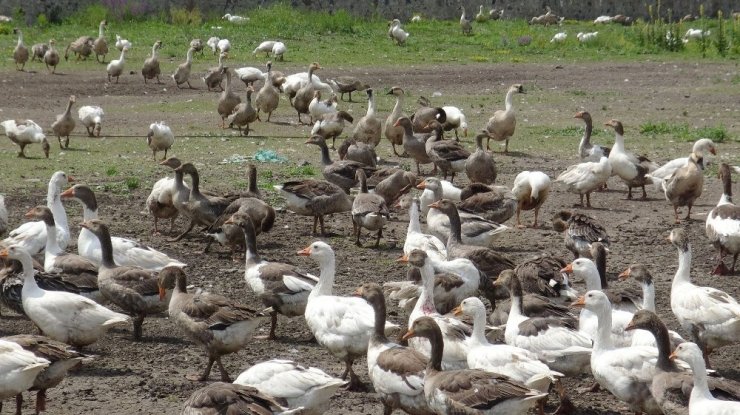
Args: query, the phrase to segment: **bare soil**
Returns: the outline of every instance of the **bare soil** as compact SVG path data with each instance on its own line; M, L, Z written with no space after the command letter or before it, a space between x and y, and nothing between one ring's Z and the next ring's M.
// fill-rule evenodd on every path
M430 66L401 70L394 68L348 68L341 72L361 76L381 90L396 84L405 86L412 96L440 91L443 95L468 96L472 132L480 128L494 109L502 105L504 86L518 81L530 86L528 95L518 102L520 126L573 126L572 114L583 106L591 111L597 123L621 117L634 136L637 124L647 119L686 122L695 125L724 124L734 138L738 136L739 86L728 81L737 75L737 64L711 64L646 62L638 63ZM48 414L178 414L186 397L204 384L188 381L184 375L201 371L206 361L201 350L184 337L164 315L146 319L143 342L133 342L131 327L114 330L84 351L98 356L48 393ZM77 73L69 68L63 76L9 72L0 74L4 86L1 118L50 119L70 94L95 99L106 108L116 106L120 112L109 110L105 131L125 135L132 120L141 125L164 117L155 110L136 111L141 104L193 99L217 99L205 91L177 90L168 78L166 86L144 85L138 76L125 76L119 85L106 85L100 73ZM625 200L626 188L619 180L611 179L608 191L593 194L593 209L583 210L605 225L613 241L607 270L612 280L631 263L647 263L656 280L658 313L671 328L682 333L669 307L670 282L677 265L676 250L664 239L674 226L671 207L655 189L648 189L649 200ZM229 254L220 247L204 255L202 238L195 233L179 243L166 242L170 235L151 236L152 220L141 214L148 189L140 189L129 195L97 193L102 218L112 223L114 234L138 239L189 264L187 271L189 283L261 307L243 280L244 263L232 261ZM365 281L385 282L405 278L405 268L393 262L400 255L408 219L406 212L396 212L379 250L354 246L349 215L335 215L327 220L328 229L336 235L325 239L337 252L336 294L348 294ZM278 341L255 340L238 353L222 359L233 378L252 364L272 358L292 359L339 376L344 367L317 344L305 341L310 335L302 318L279 318ZM513 229L500 238L496 248L518 261L545 252L571 259L559 235L547 220L557 211L572 207L577 198L556 185L541 212L541 228ZM577 136L563 146L548 144L547 137L533 138L518 144L515 136L510 145L511 155L496 154L500 174L498 183L510 186L519 170L541 170L554 177L576 160ZM692 213L692 220L681 224L690 233L694 250L692 273L695 283L721 288L738 299L738 271L732 276L710 276L717 255L704 236L704 219L721 195L721 185L714 175L707 175L703 194ZM317 264L294 253L317 238L310 235L310 219L281 210L273 231L257 238L262 255L267 259L300 265L304 269L317 273ZM364 392L339 392L332 400L332 414L376 414L382 411L367 375L364 359L354 364L366 387ZM591 385L592 377L565 380L579 414L627 414L627 407L606 392L579 394L576 389ZM294 126L295 114L282 102L273 125L255 124L258 134L281 136L305 135L308 128ZM11 223L18 225L27 208L43 202L45 194L4 188L11 211ZM712 355L713 366L722 375L740 381L740 345L722 348ZM644 151L660 162L689 153L691 143L653 142ZM183 120L205 131L216 129L214 111L184 110L166 117ZM0 335L36 332L31 321L3 309ZM736 142L721 143L718 158L738 165L740 145ZM407 314L389 303L390 319L404 324ZM2 164L14 162L14 148L2 143ZM82 219L77 204L67 204L72 227ZM386 142L381 143L381 156L396 162ZM306 152L300 156L318 165L318 154ZM32 399L27 394L23 413L33 413ZM384 99L379 107L384 118L392 103ZM599 136L598 141L612 143L611 134ZM557 401L552 396L547 409L554 410ZM524 213L524 223L531 223L532 213ZM262 325L258 334L265 334L269 324ZM210 380L218 380L218 371L213 371ZM177 231L186 225L180 219ZM338 69L325 75L338 75ZM364 114L361 106L354 112Z

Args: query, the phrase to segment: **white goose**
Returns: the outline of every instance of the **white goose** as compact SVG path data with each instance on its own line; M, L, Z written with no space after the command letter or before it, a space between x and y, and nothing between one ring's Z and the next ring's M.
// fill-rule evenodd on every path
M32 387L37 376L51 364L47 359L37 357L34 353L25 350L17 343L0 339L0 407L3 400L19 395ZM20 408L17 408L17 413L20 413Z
M442 198L451 200L457 202L461 201L461 196L462 190L449 181L436 178L442 186ZM426 216L430 210L429 205L437 200L434 192L430 189L429 191L425 190L419 197L420 206L422 215Z
M90 137L97 135L99 137L101 132L102 122L104 116L104 112L102 108L98 106L82 106L78 111L78 115L81 122L85 127Z
M157 151L164 151L163 161L167 158L167 153L173 144L175 139L174 135L170 127L163 122L165 121L160 121L150 124L148 133L147 134L147 144L153 152L153 157L156 162L156 155Z
M740 305L737 300L725 292L711 287L703 287L692 284L690 280L690 271L692 255L691 246L683 229L675 229L670 232L669 240L678 249L679 264L671 286L671 308L678 321L685 330L693 334L697 343L702 347L705 360L709 368L709 355L713 349L726 345L740 342Z
M485 306L479 298L471 297L464 300L454 311L455 316L465 315L473 318L473 333L468 343L469 349L467 357L468 367L472 369L482 369L487 371L506 375L515 380L522 383L531 388L545 392L549 390L550 385L563 375L550 369L547 365L538 360L537 355L527 350L518 347L502 344L490 344L485 336L486 312Z
M24 248L17 246L12 246L0 252L0 258L8 258L20 261L22 265L24 281L22 291L23 309L28 317L38 326L45 335L55 340L67 343L76 346L85 346L96 342L107 330L113 326L130 322L130 317L110 310L83 296L63 291L48 291L40 288L35 281L31 255Z
M318 240L297 253L303 256L309 256L318 262L321 271L319 280L309 295L305 312L306 323L319 344L328 349L330 353L345 363L345 370L342 376L343 381L349 375L349 389L355 389L360 386L360 380L351 368L354 360L366 354L369 339L372 334L374 325L374 312L371 306L361 298L336 296L332 294L336 266L335 261L335 254L329 245ZM387 323L386 329L396 327L396 325Z
M594 340L594 345L590 363L593 376L598 383L622 401L627 403L631 411L636 413L643 412L650 414L662 414L661 410L650 391L653 376L657 373L656 368L658 353L657 348L644 346L615 348L612 341L611 328L612 318L611 305L606 295L602 291L594 290L588 292L577 301L573 303L574 306L585 307L596 315L598 319L598 333Z
M333 95L328 99L324 101L321 100L321 91L315 90L313 98L309 104L308 109L312 122L322 119L322 115L337 112L337 106L336 95Z
M471 328L464 323L450 316L444 316L437 312L434 302L434 270L428 257L424 251L414 250L406 257L401 258L400 261L407 262L420 271L422 288L419 299L409 316L408 326L411 327L415 321L421 317L431 317L438 325L442 333L444 344L442 363L445 370L460 369L467 368L467 356L468 350L467 339L472 333ZM409 346L427 356L431 358L431 346L428 340L419 338L410 341Z
M241 385L254 387L262 393L273 397L290 409L302 408L300 413L306 415L320 415L329 411L330 398L335 394L338 389L346 383L340 379L330 376L320 369L313 367L305 367L291 360L275 359L259 363L241 373L233 383Z
M273 46L272 51L274 58L279 61L283 61L285 52L287 52L287 48L285 44L282 42L276 42Z
M568 325L567 321L555 318L529 318L522 313L522 300L523 294L519 279L510 269L501 273L493 286L504 286L510 291L511 305L505 331L505 340L508 345L519 347L532 352L552 369L567 376L576 376L589 371L592 349L592 340L572 326Z
M187 265L172 258L163 253L129 239L118 237L111 237L113 248L114 263L119 266L137 266L145 269L158 271L167 266L183 267ZM94 193L87 185L75 185L61 194L61 199L75 199L83 205L83 218L85 222L98 219L97 202ZM100 242L88 229L82 228L79 235L77 245L79 255L89 259L99 265L102 260L102 252Z
M259 52L263 52L267 55L264 56L269 56L269 55L272 51L274 45L275 45L276 41L268 40L260 43L252 52L253 55L255 55Z
M689 414L693 413L705 415L731 415L740 413L740 402L719 400L713 397L708 388L707 372L700 348L694 343L687 342L679 345L669 358L673 359L678 358L688 363L693 372L694 383L689 402Z
M65 210L60 198L63 187L69 182L73 181L72 177L67 175L61 171L57 171L52 176L49 182L47 194L47 206L52 211L57 229L57 244L61 250L66 248L70 239L70 233ZM43 221L36 221L25 223L10 232L8 237L0 242L0 246L7 247L11 245L18 245L22 247L32 255L35 255L43 251L46 245L47 235L46 227Z
M523 171L516 176L512 189L512 193L518 202L516 212L517 226L521 228L520 214L522 210L530 210L534 209L535 216L534 221L532 226L536 228L539 224L537 223L539 210L548 197L551 185L551 181L548 175L539 171Z
M657 168L658 166L645 157L642 156L638 157L633 154L625 150L624 139L623 135L624 133L623 125L620 121L612 119L604 125L614 128L615 134L615 143L609 154L609 161L611 165L613 175L619 176L625 183L628 187L628 199L632 199L632 193L631 191L633 187L641 187L643 191L643 200L647 197L645 189L645 185L653 183L646 175Z
M25 158L26 156L24 151L26 146L30 144L41 144L46 158L49 158L49 154L50 146L42 128L32 120L7 120L0 123L5 131L5 135L14 143L21 147L17 157Z
M116 34L116 38L115 47L120 51L121 51L125 48L131 49L132 47L132 43L128 40L121 37L120 35Z
M455 134L455 138L459 141L458 129L462 129L464 138L468 136L468 123L466 117L462 111L458 107L450 106L443 106L442 108L446 115L446 120L444 124L443 123L443 128L445 131L454 130Z
M443 261L447 259L447 251L444 242L432 235L422 233L419 217L419 200L414 198L409 209L409 223L403 249L404 254L409 255L413 249L419 249L425 251L429 256L434 258L439 261Z
M583 162L569 167L557 177L555 181L565 184L570 192L579 194L580 198L580 205L584 207L583 202L584 194L586 197L586 207L591 207L590 198L590 194L594 191L604 186L611 175L612 170L607 157L603 155L598 162Z
M717 249L719 254L719 263L713 271L713 274L723 275L734 272L736 262L740 253L740 207L732 202L732 189L731 170L727 164L722 163L719 170L719 176L723 183L723 194L716 207L711 210L707 216L705 230L707 236ZM733 257L732 265L730 269L725 266L723 258L727 254L731 254Z
M123 72L125 63L125 55L129 48L123 48L120 55L119 59L114 59L110 61L106 68L108 76L108 81L110 84L112 76L116 78L116 83L118 83L120 76Z
M399 19L394 19L391 23L388 33L388 35L393 41L399 45L403 45L408 37L409 37L409 33L404 30L401 26L401 23Z
M227 20L231 23L239 25L245 24L245 23L249 22L250 18L236 15L232 15L228 13L222 17L222 20Z

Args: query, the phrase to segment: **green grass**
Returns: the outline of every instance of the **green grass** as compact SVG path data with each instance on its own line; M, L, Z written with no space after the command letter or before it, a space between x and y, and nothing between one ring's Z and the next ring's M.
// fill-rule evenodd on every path
M252 19L244 26L235 26L212 15L204 15L200 24L167 24L162 16L154 16L146 20L129 16L126 21L97 4L69 18L63 23L24 28L26 45L56 39L58 48L62 52L70 42L83 35L97 36L97 22L106 17L109 21L108 37L111 51L107 59L117 58L118 51L111 47L117 33L135 44L126 59L140 63L149 53L155 40L163 40L162 57L182 60L190 40L197 37L206 40L211 36L231 39L232 47L230 58L233 62L249 61L254 64L264 61L264 56L253 57L251 51L261 40L278 39L287 43L287 62L303 62L318 61L324 65L392 65L436 63L513 62L632 60L658 56L688 59L701 57L700 45L691 41L681 52L668 52L648 42L645 33L648 26L642 23L629 27L614 25L595 26L590 22L568 20L560 27L529 26L523 18L475 24L472 36L461 36L458 21L426 19L421 22L404 24L411 35L404 46L395 46L387 36L387 21L377 18L361 19L340 11L333 14L303 11L284 5L239 11ZM8 35L0 37L0 54L11 57L16 40L9 25L0 25L0 33ZM575 35L580 32L599 31L596 41L580 45ZM562 44L550 43L551 36L560 31L568 32L568 39ZM524 35L532 37L531 45L520 46L517 39ZM731 59L738 59L738 48L733 46L727 56ZM709 48L707 58L720 59L715 49ZM716 32L716 20L707 20L707 28ZM12 60L4 59L0 67L13 66ZM684 33L688 25L678 25L679 33ZM186 20L176 11L176 21ZM89 60L84 65L94 66Z
M691 128L688 124L684 123L678 124L670 124L666 122L654 122L648 121L640 126L640 134L652 136L670 135L679 140L686 141L693 141L700 138L707 138L711 139L715 142L720 143L731 138L727 130L724 125L695 128Z

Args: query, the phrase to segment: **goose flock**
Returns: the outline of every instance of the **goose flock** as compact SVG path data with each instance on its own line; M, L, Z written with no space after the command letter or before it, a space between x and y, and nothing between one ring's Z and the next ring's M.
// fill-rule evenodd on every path
M525 94L524 85L513 81L504 93L504 103L475 134L475 148L467 148L468 121L459 106L435 106L423 96L414 112L406 114L402 86L374 86L353 77L320 80L321 64L307 61L307 72L285 75L268 62L265 69L227 67L231 42L213 37L205 43L193 41L171 79L189 87L193 55L209 45L219 62L202 77L207 90L218 90L212 119L223 129L236 127L241 136L271 119L284 94L298 125L312 126L305 143L320 152L321 178L292 180L273 186L279 202L258 185L257 165L247 166L248 188L227 193L210 191L216 179L201 162L170 156L176 136L165 120L151 124L145 140L154 160L174 174L158 178L144 204L153 221L153 235L160 235L159 219L170 219L171 239L154 248L120 234L120 224L99 214L97 186L58 170L49 179L46 204L23 212L29 221L12 227L7 212L17 208L11 196L0 197L1 260L0 303L39 329L40 335L12 333L0 339L0 401L14 397L21 406L25 391L37 391L36 414L46 410L47 389L64 387L64 377L81 365L95 367L97 358L85 349L118 331L131 331L130 348L152 347L148 339L157 339L146 323L166 313L169 327L206 356L187 366L201 368L186 378L203 386L177 407L185 414L230 413L333 413L331 399L341 389L373 392L386 415L398 410L413 414L543 414L550 395L559 402L558 413L578 413L563 383L586 376L615 397L629 412L652 414L740 414L740 382L717 375L711 358L716 349L740 344L740 306L730 292L692 283L692 273L735 275L740 246L740 207L732 202L732 166L718 162L723 195L705 219L706 240L677 225L666 238L678 255L670 293L658 293L652 273L664 272L639 258L614 281L608 279L607 256L618 256L613 242L627 237L591 211L613 175L623 183L629 200L633 189L657 191L667 202L649 202L678 225L692 221L692 209L705 190L706 167L719 146L708 139L698 139L689 153L661 165L629 150L629 138L620 119L603 120L615 135L612 147L592 142L593 119L586 110L572 116L585 124L584 134L572 153L577 162L554 177L535 169L519 171L509 184L498 175L516 140L515 94ZM253 296L190 285L198 258L177 251L179 241L200 243L195 228L202 229L203 255L218 256L208 249L214 240L229 250L233 261L243 262L244 290ZM346 295L337 283L347 271L335 252L342 237L350 238L360 252L384 256L378 275L394 274L393 253L409 272L383 284L365 280ZM50 130L66 150L76 122L70 111L78 99L73 95L48 131L31 120L7 120L0 124L25 158L25 146L40 144L48 159ZM308 340L345 369L341 375L301 357L301 353L255 362L234 378L222 361L243 350L268 350L277 340L298 344ZM497 246L512 233L545 234L550 224L574 258L553 256L539 242L519 247L533 257L518 262ZM265 260L260 253L270 246L276 228L292 214L314 218L311 233L322 237L303 244L309 225L299 226L282 258ZM105 20L96 39L79 39L67 48L83 59L92 54L106 60ZM578 210L562 210L549 219L539 216L551 194L561 191L579 195ZM91 137L100 137L105 112L97 105L80 106L77 117ZM720 257L714 269L692 269L692 243L712 243ZM145 81L163 82L158 39L140 71ZM122 75L131 41L116 36L120 57L107 64L108 83ZM365 93L368 110L357 120L339 107L357 90ZM286 49L280 41L258 43L252 54L265 53L280 62ZM298 320L312 339L300 339L277 324L284 317ZM480 7L478 15L460 17L463 34L471 34L471 23L493 18ZM401 46L408 36L396 18L387 35ZM316 263L317 277L294 265L296 254ZM375 100L385 95L396 101L391 113L382 115ZM378 158L379 150L385 136L391 144L394 160ZM236 77L248 85L244 101L233 90ZM408 228L398 249L392 222ZM76 201L82 217L68 218L68 201ZM657 308L656 295L670 296L670 310ZM674 315L678 325L670 328L656 313ZM223 19L240 26L250 19L226 14ZM490 152L489 140L504 142L502 153ZM20 71L28 58L16 50L13 56ZM394 164L403 159L417 168L408 171ZM215 363L220 382L208 383ZM175 230L179 216L188 221L184 230ZM371 232L372 247L364 248L365 231ZM212 268L212 279L229 277ZM390 313L386 296L399 307ZM532 212L531 226L521 217ZM331 157L337 137L342 142ZM677 211L687 208L683 222Z

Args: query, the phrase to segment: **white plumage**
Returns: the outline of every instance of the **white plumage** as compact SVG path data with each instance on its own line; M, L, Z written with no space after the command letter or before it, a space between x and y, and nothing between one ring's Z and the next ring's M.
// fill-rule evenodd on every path
M48 185L47 196L47 206L52 212L57 229L57 244L62 249L66 248L70 239L70 233L66 213L60 198L63 188L70 181L67 175L61 171L53 173ZM36 255L44 250L46 244L47 234L46 227L43 221L37 221L33 222L27 222L10 232L8 237L0 242L0 246L4 247L8 247L12 245L17 245L22 247L32 255Z
M38 374L49 366L50 362L45 359L37 357L34 353L25 350L17 343L0 339L0 402L8 398L14 397L31 388Z
M110 61L106 68L108 76L108 82L110 82L112 77L116 77L116 83L118 83L119 77L123 73L125 62L125 54L128 50L128 48L123 48L120 55L119 59L114 59Z
M688 363L692 370L694 382L689 401L689 414L714 415L734 415L740 413L740 402L715 399L710 392L708 386L706 366L702 357L702 352L696 344L690 342L686 342L679 345L671 355L671 359L678 358Z
M21 148L19 153L19 157L26 157L24 151L26 145L31 144L41 144L46 157L48 159L50 146L42 128L32 120L7 120L0 123L4 129L7 137Z
M388 32L388 36L399 45L403 45L408 37L409 37L409 33L402 29L400 19L394 19L391 23L391 25Z
M683 38L684 42L693 39L702 39L703 37L707 37L711 35L711 31L702 31L701 29L697 29L689 28Z
M129 40L125 39L123 39L120 35L116 34L116 38L115 47L120 51L121 51L125 48L131 49L132 48L132 44Z
M214 36L209 38L206 43L212 50L215 55L218 51L218 43L220 39L219 38Z
M418 249L422 250L437 260L442 261L447 260L447 252L445 244L439 239L432 235L422 233L419 218L419 204L417 199L414 199L409 210L409 223L403 249L404 254L409 255L413 249Z
M81 106L78 111L78 116L81 122L85 127L90 137L95 135L100 136L104 114L104 112L102 108L98 106Z
M442 198L454 201L461 201L461 194L462 190L449 181L440 179L438 180L442 187ZM433 190L425 190L419 197L421 212L423 215L427 215L430 209L428 205L435 201L435 196Z
M598 32L579 32L577 35L577 39L582 43L586 43L595 40L598 34Z
M689 157L680 157L667 162L649 174L654 177L666 180L670 179L670 178L676 170L684 166L688 163ZM716 147L712 140L707 138L702 138L695 142L692 148L692 152L697 153L701 153L704 157L703 164L705 167L708 163L708 154L716 155ZM656 185L661 184L658 181Z
M227 52L231 49L231 45L229 40L227 39L222 39L218 40L216 48L218 52L222 53Z
M162 160L167 159L167 151L170 149L174 142L175 137L170 127L165 124L164 121L160 121L150 124L147 136L147 144L153 152L153 157L156 161L156 155L157 151L164 151L164 156Z
M49 291L41 289L35 281L31 257L26 249L16 246L12 246L6 250L0 253L0 257L6 257L20 261L23 267L23 274L24 282L22 290L23 309L31 320L50 338L76 346L84 346L96 342L110 327L128 322L130 317L110 310L87 298L80 295L63 291Z
M309 102L308 110L312 120L316 121L321 120L323 115L332 113L337 112L337 104L336 95L334 95L330 98L324 101L321 100L321 91L315 91L314 96L310 103Z
M245 17L236 15L232 15L228 13L222 17L222 20L227 20L231 23L239 25L246 24L250 19L249 17Z
M463 113L462 110L457 107L451 106L444 106L441 108L445 111L446 117L446 121L443 126L445 130L455 130L455 137L458 138L458 129L463 129L463 136L467 137L468 131L468 123L466 117Z
M611 175L611 166L607 157L602 156L599 162L585 162L570 166L556 178L555 182L560 182L566 185L569 192L579 194L581 198L581 205L583 205L583 195L587 195L587 206L590 206L590 193L602 187L608 180Z
M272 52L274 57L278 60L281 61L284 59L284 55L287 50L287 48L283 42L275 42L275 43L272 48Z
M254 387L263 393L286 401L289 408L294 409L302 407L301 414L310 415L319 415L325 413L329 410L329 400L345 382L338 378L332 377L320 369L313 367L305 367L291 360L274 359L256 364L240 374L234 382L236 384Z
M551 181L548 175L539 171L521 171L515 178L512 189L512 193L518 202L517 207L517 225L521 226L520 217L521 210L535 210L534 226L536 227L537 223L539 210L543 203L547 200L551 185Z
M613 17L605 15L601 15L603 16L599 16L592 22L595 24L602 24L611 23L613 19Z
M550 42L553 43L560 43L564 42L567 38L567 33L563 32L556 33L553 37Z
M252 53L255 54L259 52L264 52L268 57L270 53L271 53L276 42L277 41L267 40L269 41L264 41L259 44L253 51Z

